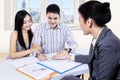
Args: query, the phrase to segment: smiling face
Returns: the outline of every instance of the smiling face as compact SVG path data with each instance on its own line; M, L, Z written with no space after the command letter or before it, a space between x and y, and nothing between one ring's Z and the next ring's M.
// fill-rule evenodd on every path
M24 19L24 20L23 24L22 29L27 31L30 30L31 26L32 26L32 22L30 16L28 15L26 15Z
M48 22L51 28L55 28L57 25L59 21L59 17L60 17L58 13L54 13L48 12L47 15Z

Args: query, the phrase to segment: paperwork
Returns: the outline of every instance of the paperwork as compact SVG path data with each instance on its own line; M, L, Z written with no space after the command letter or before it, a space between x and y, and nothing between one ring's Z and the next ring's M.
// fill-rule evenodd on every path
M29 77L30 77L35 80L39 80L37 79L42 80L44 79L45 80L48 76L49 78L53 76L56 74L58 73L56 73L51 70L47 68L37 64L38 63L34 63L29 65L28 65L17 68L16 70L28 76ZM52 75L53 73L54 75Z
M35 80L37 79L42 80L50 80L48 79L56 75L57 73L57 75L60 74L64 74L64 73L74 69L77 67L78 67L83 64L79 63L69 60L52 60L51 57L55 54L50 55L52 54L48 55L47 56L48 60L44 61L40 61L36 58L32 56L30 57L21 58L13 60L8 60L7 62L16 68L16 70L34 79Z
M47 68L52 70L58 73L62 74L77 67L83 64L79 63L69 60L46 60L48 61L36 62L39 64L45 67L47 67Z

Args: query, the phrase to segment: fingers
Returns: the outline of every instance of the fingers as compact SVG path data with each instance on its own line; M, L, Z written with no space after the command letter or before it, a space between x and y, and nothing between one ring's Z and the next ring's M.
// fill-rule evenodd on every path
M41 46L37 44L32 44L32 48L35 50L42 50Z
M40 61L44 61L48 59L47 58L45 54L43 55L44 54L40 54L38 57L38 58Z
M58 59L59 59L58 55L56 55L52 57L53 60Z
M59 53L55 55L51 58L54 59L67 59L67 58L66 54L62 53Z
M60 52L56 52L58 53L53 56L52 57L51 59L55 60L59 60L68 59L69 55L70 54L66 53L66 51L58 51ZM38 57L39 60L42 61L47 60L47 58L45 54L41 53L40 53Z

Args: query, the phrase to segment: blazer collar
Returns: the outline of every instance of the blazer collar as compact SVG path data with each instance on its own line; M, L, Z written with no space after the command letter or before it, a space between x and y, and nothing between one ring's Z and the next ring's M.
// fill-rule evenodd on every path
M95 44L95 46L103 39L108 31L109 31L111 30L107 28L109 27L105 26L99 35L99 36Z
M92 43L89 51L90 54L91 52L90 58L89 56L90 61L89 59L90 63L94 55L94 51L97 47L98 44L104 37L109 30L107 27L108 26L105 26L99 35L94 47L93 49Z

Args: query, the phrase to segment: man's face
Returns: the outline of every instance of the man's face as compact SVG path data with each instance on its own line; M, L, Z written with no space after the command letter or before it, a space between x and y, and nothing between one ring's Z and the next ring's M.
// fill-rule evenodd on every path
M54 13L48 12L47 15L48 22L51 28L55 28L57 25L59 21L59 17L60 17L58 13Z

